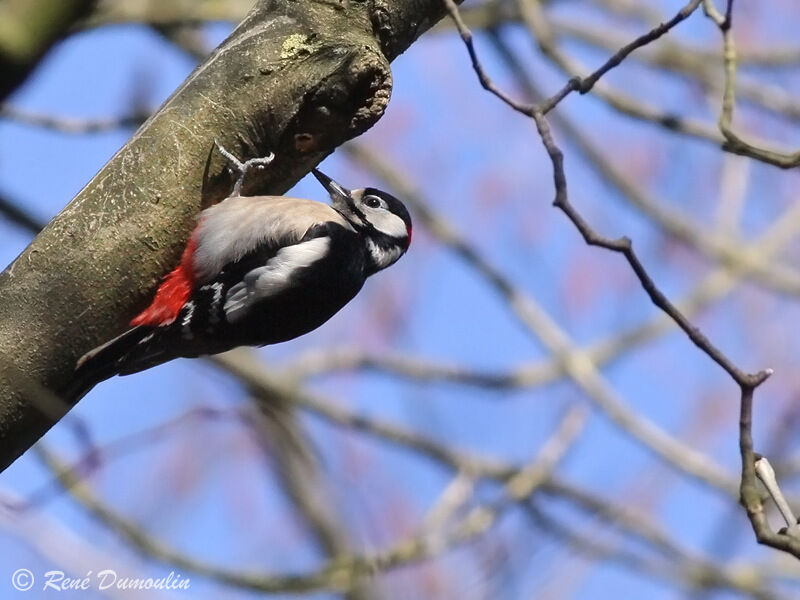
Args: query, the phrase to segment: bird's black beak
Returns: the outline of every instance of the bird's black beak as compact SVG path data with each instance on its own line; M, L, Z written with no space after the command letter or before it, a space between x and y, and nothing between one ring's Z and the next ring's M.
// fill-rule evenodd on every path
M330 195L334 205L339 204L349 205L351 200L350 192L345 188L317 169L313 169L312 172L316 178L326 189Z

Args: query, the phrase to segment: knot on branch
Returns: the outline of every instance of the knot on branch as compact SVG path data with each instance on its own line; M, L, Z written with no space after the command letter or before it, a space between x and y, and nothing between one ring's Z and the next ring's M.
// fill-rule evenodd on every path
M306 94L294 119L286 131L295 137L295 149L305 152L323 150L331 148L361 134L374 124L383 114L391 96L392 78L388 62L379 52L360 49L351 52L351 58L343 62L341 67L337 69ZM297 133L302 134L302 144L297 144Z
M348 76L355 101L358 108L354 111L350 124L351 132L353 136L359 135L374 124L383 114L390 100L393 82L390 67L383 55L371 54L362 54L349 65Z

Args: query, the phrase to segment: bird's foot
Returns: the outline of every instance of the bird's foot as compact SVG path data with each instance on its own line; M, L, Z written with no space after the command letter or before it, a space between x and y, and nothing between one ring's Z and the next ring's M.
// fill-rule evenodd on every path
M241 161L225 148L215 139L214 142L220 153L232 164L228 168L232 175L237 171L239 174L229 197L239 196L247 172L252 168L264 168L274 160L275 156L271 151L266 157L252 158L244 162Z

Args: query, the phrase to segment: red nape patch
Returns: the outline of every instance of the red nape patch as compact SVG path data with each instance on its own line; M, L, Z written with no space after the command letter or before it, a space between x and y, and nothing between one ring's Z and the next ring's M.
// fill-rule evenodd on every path
M187 244L180 263L173 271L166 275L155 296L150 306L129 322L131 326L147 325L154 326L167 325L176 319L181 309L188 300L194 287L194 276L192 264L192 258L197 244L192 236Z
M406 225L407 229L407 237L408 235L407 243L407 247L410 246L411 241L412 237L412 228L409 224Z

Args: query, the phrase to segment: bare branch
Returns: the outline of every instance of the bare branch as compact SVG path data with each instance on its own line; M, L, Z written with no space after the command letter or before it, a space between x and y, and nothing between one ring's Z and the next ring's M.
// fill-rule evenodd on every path
M732 31L732 14L733 0L728 0L725 15L721 14L714 5L713 0L703 0L704 10L711 20L718 26L723 38L723 60L725 76L721 110L719 120L719 128L726 140L725 149L735 153L759 159L783 168L791 168L800 165L800 150L789 153L776 151L745 140L742 136L734 131L732 124L735 104L737 61L736 51Z
M49 115L21 109L10 104L0 105L0 118L14 121L26 125L47 129L66 134L92 134L121 129L138 127L148 118L150 114L134 114L117 118L97 119L82 119Z
M630 408L602 375L588 354L576 348L567 334L535 299L519 290L510 280L460 236L448 222L440 217L412 190L393 180L391 185L402 191L405 201L414 208L416 217L437 237L468 264L505 300L516 319L552 353L561 373L568 375L590 400L620 428L676 468L693 476L728 494L734 494L738 486L734 479L712 460L684 444ZM375 153L364 153L358 159L368 164L385 179L388 171L379 167L384 163ZM346 147L349 153L359 152L358 147L351 144Z
M24 229L28 232L34 234L38 233L43 226L40 220L19 206L18 202L13 202L0 194L0 215L12 223Z
M740 492L741 499L747 511L759 542L784 550L800 558L800 540L789 535L772 533L766 522L760 496L755 489L755 468L751 433L752 421L752 401L754 392L772 373L771 368L755 373L746 373L737 366L679 311L664 295L649 275L633 249L632 243L629 238L611 239L599 235L572 205L568 198L563 154L555 143L543 110L536 107L528 114L535 121L539 134L552 163L555 192L554 206L562 210L579 231L587 244L604 248L622 254L629 264L652 302L673 319L695 345L729 374L741 389L740 445L743 465ZM735 56L730 35L732 0L728 0L725 16L719 15L710 0L704 0L705 10L720 28L725 42L726 72L727 81L721 120L721 129L733 111L733 81L735 74ZM503 93L496 88L483 70L470 42L471 37L465 34L457 18L457 7L448 3L448 9L453 17L472 58L476 73L484 88L503 99ZM576 86L575 79L542 106L549 109L556 105L564 96L564 90ZM699 2L693 2L684 7L678 16L685 10L698 8ZM534 6L538 6L537 0L529 0ZM632 49L631 44L619 52ZM653 32L662 30L660 25ZM639 40L649 38L643 35Z

